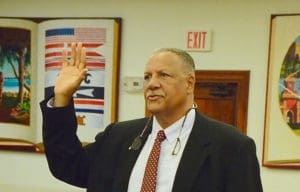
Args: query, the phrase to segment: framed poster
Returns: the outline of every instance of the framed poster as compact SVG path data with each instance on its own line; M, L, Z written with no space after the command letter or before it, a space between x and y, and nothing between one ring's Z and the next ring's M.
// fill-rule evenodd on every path
M291 14L287 15L271 15L270 32L269 57L268 62L267 88L266 99L265 124L264 131L263 156L263 166L270 167L293 168L300 168L300 152L299 148L300 144L300 57L300 15L296 14Z

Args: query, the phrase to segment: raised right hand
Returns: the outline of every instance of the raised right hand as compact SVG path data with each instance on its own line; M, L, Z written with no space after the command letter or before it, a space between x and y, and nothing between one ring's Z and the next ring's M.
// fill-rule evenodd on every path
M72 43L71 46L71 57L69 61L67 58L67 52L65 49L62 51L63 57L62 69L61 70L55 84L54 91L54 106L56 107L60 107L68 105L73 95L79 87L81 83L85 78L87 71L85 60L86 58L86 52L85 47L82 47L82 43Z

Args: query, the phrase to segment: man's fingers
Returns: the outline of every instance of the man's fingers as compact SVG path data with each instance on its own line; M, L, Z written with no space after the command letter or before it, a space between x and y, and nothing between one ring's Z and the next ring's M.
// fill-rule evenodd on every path
M79 64L78 69L81 70L85 68L86 68L86 49L87 48L83 47L82 46L81 53Z
M81 61L81 57L82 47L82 43L78 43L76 49L76 53L75 66L78 67L79 67L79 65Z
M78 68L80 70L84 70L82 69L86 68L86 48L84 47L82 47L82 43L81 42L76 44L74 41L72 44L71 42L71 57L69 61L68 58L68 54L66 49L63 49L62 52L62 65L63 67L70 66L74 66Z
M76 56L76 43L73 42L71 45L71 58L69 63L70 65L74 65L75 64Z
M68 50L64 49L62 51L62 67L66 67L68 64L67 55L67 51Z

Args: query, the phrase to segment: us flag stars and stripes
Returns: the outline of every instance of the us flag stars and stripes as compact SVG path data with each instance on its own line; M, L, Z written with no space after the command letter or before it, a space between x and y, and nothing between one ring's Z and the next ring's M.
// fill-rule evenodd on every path
M71 42L82 42L84 47L86 47L86 63L88 70L88 74L78 91L74 95L74 100L76 115L80 116L84 116L89 123L83 123L89 127L97 127L102 126L103 122L104 108L104 104L105 68L106 63L104 51L106 40L106 28L99 28L86 27L82 28L63 28L47 30L45 36L46 36L45 49L45 70L46 74L45 91L45 97L49 96L53 90L56 79L62 64L62 49L65 48L69 57L71 54Z

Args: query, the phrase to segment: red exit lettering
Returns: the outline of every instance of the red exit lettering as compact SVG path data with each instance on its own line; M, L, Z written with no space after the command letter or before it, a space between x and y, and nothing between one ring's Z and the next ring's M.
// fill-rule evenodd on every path
M206 47L207 36L207 32L205 31L199 32L189 31L187 34L187 48L190 49L205 49Z

